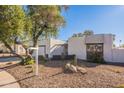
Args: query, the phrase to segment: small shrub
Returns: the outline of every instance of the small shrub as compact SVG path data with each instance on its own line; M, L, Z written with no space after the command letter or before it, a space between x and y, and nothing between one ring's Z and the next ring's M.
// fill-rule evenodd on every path
M77 65L77 60L76 55L72 61L71 59L71 64L75 66Z
M101 57L98 53L95 53L92 60L93 60L94 63L106 63L104 59L102 58Z
M32 59L27 61L23 64L26 65L30 65L35 63L36 62Z
M23 65L30 65L35 63L34 59L30 58L31 57L28 57L24 58L24 60L20 63Z

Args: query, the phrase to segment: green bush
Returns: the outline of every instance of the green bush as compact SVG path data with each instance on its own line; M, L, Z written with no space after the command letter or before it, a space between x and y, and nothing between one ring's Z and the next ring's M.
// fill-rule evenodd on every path
M24 58L24 60L20 63L23 65L30 65L35 63L34 59L30 58L31 57L28 57Z
M95 53L92 60L93 60L94 63L106 63L102 57L101 59L101 56L97 53Z

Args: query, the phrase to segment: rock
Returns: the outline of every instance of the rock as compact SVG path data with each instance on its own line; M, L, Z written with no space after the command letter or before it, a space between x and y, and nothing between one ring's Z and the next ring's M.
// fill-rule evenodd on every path
M87 70L84 68L75 66L70 63L68 63L65 65L65 69L63 70L74 73L79 72L83 74L87 73Z
M76 66L72 65L69 63L68 62L65 66L65 71L73 72L73 73L77 72L77 70Z
M77 67L77 71L81 72L82 74L86 74L87 72L87 70L86 69L81 67Z
M73 72L77 72L77 70L76 66L72 65L70 65L70 70Z
M68 62L65 66L65 69L69 69L71 64L69 63Z

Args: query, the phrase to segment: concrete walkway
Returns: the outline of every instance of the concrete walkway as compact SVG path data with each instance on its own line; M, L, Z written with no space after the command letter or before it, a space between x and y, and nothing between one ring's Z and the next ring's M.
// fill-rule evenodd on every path
M18 83L16 81L14 77L4 70L0 69L0 88L19 88L20 87Z

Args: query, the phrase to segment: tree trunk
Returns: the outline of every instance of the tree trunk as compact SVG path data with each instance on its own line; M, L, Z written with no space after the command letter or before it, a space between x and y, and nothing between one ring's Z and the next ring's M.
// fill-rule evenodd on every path
M15 52L14 51L11 47L6 41L2 41L6 47L7 48L11 51L9 52L11 52L21 59L22 61L24 59L23 56L20 55Z
M33 40L33 47L36 47L38 43L38 39L39 38ZM30 53L32 55L34 51L35 50L31 50Z

